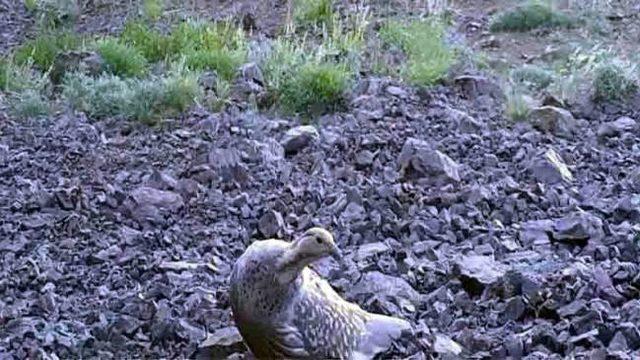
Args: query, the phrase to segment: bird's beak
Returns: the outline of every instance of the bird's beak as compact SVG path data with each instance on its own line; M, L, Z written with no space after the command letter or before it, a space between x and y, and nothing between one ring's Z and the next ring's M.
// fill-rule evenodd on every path
M345 267L346 269L347 265L344 258L342 253L339 248L335 247L334 247L331 253L331 256L339 263L340 267L344 269Z
M341 262L343 261L343 256L341 250L336 246L334 246L331 252L331 255L336 261Z

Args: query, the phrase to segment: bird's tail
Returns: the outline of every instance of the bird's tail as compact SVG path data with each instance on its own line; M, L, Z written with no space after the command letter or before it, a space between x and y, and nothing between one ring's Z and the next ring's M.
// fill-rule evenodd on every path
M387 316L375 314L370 314L370 317L366 324L367 332L362 341L356 354L355 358L362 359L372 359L378 354L386 351L392 346L394 342L411 335L413 332L410 323L405 320Z

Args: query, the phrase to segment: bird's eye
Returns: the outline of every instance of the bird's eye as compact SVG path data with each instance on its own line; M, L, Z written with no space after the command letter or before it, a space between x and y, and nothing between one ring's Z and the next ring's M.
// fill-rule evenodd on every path
M320 237L316 237L316 240L318 244L322 244L322 239Z

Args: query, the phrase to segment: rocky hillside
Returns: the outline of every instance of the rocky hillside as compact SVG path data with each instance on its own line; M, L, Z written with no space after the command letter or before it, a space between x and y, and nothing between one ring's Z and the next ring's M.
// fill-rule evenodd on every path
M640 357L640 225L640 131L637 93L621 101L598 101L590 95L568 99L549 91L535 90L526 106L526 119L518 122L505 111L513 100L503 73L493 68L461 67L427 88L396 77L363 72L340 107L309 118L256 108L250 103L268 92L261 67L249 62L233 81L234 89L243 89L219 111L196 105L153 126L116 116L96 118L69 106L40 118L20 119L5 100L0 117L0 351L1 358L191 358L203 355L240 360L248 355L230 316L227 288L230 267L251 241L268 237L290 238L315 224L330 229L347 256L346 272L329 259L314 266L343 296L371 311L407 318L416 328L416 337L397 345L385 358L629 359ZM489 37L491 0L475 4L476 20L470 21L464 2L449 4L453 12L452 38ZM251 13L259 32L267 36L274 27L257 12L218 4L231 14ZM25 10L9 3L18 25L34 21ZM513 50L502 41L489 55L489 64ZM476 36L459 29L474 22ZM91 18L81 17L77 26L84 30ZM8 36L26 37L28 26Z

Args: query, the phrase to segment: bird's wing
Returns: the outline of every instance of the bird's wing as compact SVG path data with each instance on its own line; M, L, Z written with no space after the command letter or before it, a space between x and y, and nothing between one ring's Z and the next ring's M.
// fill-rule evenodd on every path
M397 318L376 314L368 313L355 304L345 300L330 286L328 282L320 277L314 271L310 270L303 274L306 278L305 286L308 292L324 299L322 308L326 308L330 313L321 317L328 320L337 320L333 323L340 326L332 329L333 331L344 332L356 338L345 342L338 341L330 345L334 348L344 346L345 351L352 346L356 347L349 357L355 359L371 359L390 348L393 342L411 334L412 328L408 321ZM316 311L321 310L316 307Z
M269 352L275 355L273 357L292 359L310 358L310 354L306 349L301 334L295 326L282 324L274 328L267 338L265 345L269 347Z

